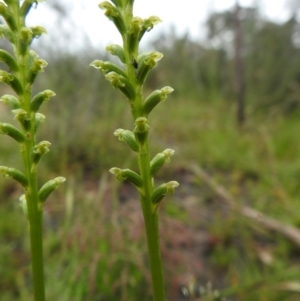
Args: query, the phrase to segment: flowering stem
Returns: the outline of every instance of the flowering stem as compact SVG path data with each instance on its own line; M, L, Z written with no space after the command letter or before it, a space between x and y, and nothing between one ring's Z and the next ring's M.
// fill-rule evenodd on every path
M33 283L34 300L39 301L45 301L45 296L44 273L42 230L42 218L43 214L41 206L39 206L38 198L37 167L32 161L32 150L36 143L35 134L36 123L35 114L32 114L30 106L31 100L31 85L28 85L29 69L28 71L29 59L29 51L28 47L25 54L22 53L20 40L15 49L15 54L17 63L20 69L19 74L20 81L24 92L19 98L20 102L22 105L22 109L29 113L30 119L30 128L27 130L24 129L24 133L26 138L25 142L21 146L21 152L25 171L25 175L28 181L28 188L25 189L25 196L27 208L30 236L31 256L31 260ZM25 18L22 16L20 24L19 31L25 26Z
M23 161L25 168L25 174L28 180L28 189L25 189L25 195L27 207L30 236L31 256L31 260L33 280L33 284L34 300L39 301L45 301L44 269L43 254L43 234L42 228L43 212L41 206L39 206L38 196L37 173L36 167L31 160L31 156L32 150L35 144L35 135L32 131L30 134L30 139L26 141L24 146L25 147L21 146L21 151L23 154ZM26 100L30 101L30 98Z
M145 224L152 281L154 301L165 301L165 294L159 235L158 214L159 204L165 195L174 193L174 188L179 185L175 180L164 184L155 189L154 184L154 175L165 163L169 162L169 158L175 151L168 149L163 152L158 154L151 160L149 148L149 126L147 117L157 104L166 99L167 95L174 90L170 87L165 87L152 93L145 99L143 95L143 86L148 74L156 65L163 55L157 52L139 53L139 43L145 33L153 28L153 26L161 21L158 17L152 16L147 19L143 19L138 17L133 17L133 0L111 0L112 3L105 1L99 4L100 8L105 10L105 15L114 23L121 35L123 40L123 47L115 44L107 46L107 51L119 58L124 65L124 69L110 62L105 62L97 60L90 65L100 70L113 87L119 89L126 97L129 103L135 124L133 132L121 129L116 130L114 134L122 141L124 142L136 153L139 167L139 174L128 169L122 169L115 167L110 169L111 173L115 174L120 181L127 180L136 186L139 193Z
M0 123L0 133L5 134L13 138L20 146L24 169L24 173L14 168L4 166L0 166L0 173L7 177L11 177L20 183L24 189L24 195L21 196L20 201L29 224L31 253L31 258L33 285L34 301L45 301L44 269L43 256L43 243L42 239L43 235L42 223L43 217L43 204L50 193L56 189L65 179L61 177L49 181L39 189L38 184L37 166L42 156L49 151L50 142L46 141L42 141L36 144L36 134L38 127L43 121L45 117L41 114L37 112L42 104L56 94L50 90L43 91L32 97L32 86L37 76L48 63L41 59L34 51L30 50L30 45L35 38L40 36L47 31L40 26L32 27L27 27L25 23L26 17L35 1L31 0L4 0L4 3L0 1L0 14L5 21L5 25L1 25L1 36L9 40L13 47L14 53L13 55L0 48L0 58L2 62L6 63L10 71L0 70L0 81L10 86L14 91L17 96L9 95L3 95L0 100L13 108L12 112L19 123L20 129L10 124L4 123Z

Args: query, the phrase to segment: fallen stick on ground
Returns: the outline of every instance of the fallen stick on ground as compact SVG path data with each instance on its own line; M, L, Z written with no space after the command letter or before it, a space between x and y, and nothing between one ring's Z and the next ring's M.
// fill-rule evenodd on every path
M300 231L296 227L289 225L285 224L260 212L247 206L240 205L235 201L233 196L222 186L218 184L202 169L198 165L194 164L191 166L193 173L197 176L207 184L217 195L223 199L230 208L232 210L239 212L244 216L254 220L258 222L267 228L273 231L277 231L292 241L298 246L300 247Z

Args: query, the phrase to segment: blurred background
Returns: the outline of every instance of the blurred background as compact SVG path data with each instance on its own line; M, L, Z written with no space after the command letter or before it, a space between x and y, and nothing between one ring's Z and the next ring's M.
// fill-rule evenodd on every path
M181 184L175 194L163 201L160 209L161 221L161 243L168 300L296 301L300 299L300 158L300 1L203 1L187 0L179 5L169 1L136 1L138 16L158 15L165 21L148 34L142 46L145 51L156 50L163 53L164 57L149 78L144 91L144 96L167 85L176 89L164 103L158 106L150 117L152 156L169 147L176 153L158 175L157 184L175 179ZM40 164L40 184L57 176L65 176L68 180L45 203L44 226L44 242L48 301L151 301L151 286L142 216L137 194L128 182L120 183L107 172L113 166L137 170L135 155L112 134L118 128L133 129L133 121L125 98L110 86L99 72L88 65L95 59L112 59L105 51L106 43L121 43L116 31L97 6L97 1L66 1L50 0L32 9L28 22L45 26L49 33L33 43L33 49L50 64L36 80L35 93L49 88L58 94L41 111L47 118L38 134L38 140L48 140L52 143L51 151ZM29 245L27 224L17 201L23 190L12 180L3 178L0 182L0 301L32 301ZM1 157L0 164L22 169L18 144L2 135L0 146ZM0 122L12 122L12 115L6 106L0 105ZM11 93L7 86L0 85L1 95ZM1 39L1 48L9 49L7 42Z

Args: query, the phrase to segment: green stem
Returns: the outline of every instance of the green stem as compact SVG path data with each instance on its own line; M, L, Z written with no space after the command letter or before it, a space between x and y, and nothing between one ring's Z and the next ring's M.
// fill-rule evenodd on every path
M142 207L146 232L149 257L153 291L154 301L165 301L165 295L163 273L159 237L158 212L152 202L152 195L154 190L152 178L150 170L150 163L149 144L148 140L144 143L139 142L139 146L138 159L140 174L143 180L143 187L140 191L140 199ZM127 31L122 33L123 43L126 61L126 70L129 81L135 89L136 95L135 99L130 99L131 111L135 122L138 117L145 117L143 105L142 85L137 83L136 74L136 68L132 63L138 56L138 44L132 50L132 45L129 45L131 37L128 35L132 34ZM124 11L119 7L128 30L130 28L133 15L133 0L130 5L129 3Z
M154 301L165 301L165 295L163 273L160 247L159 236L158 215L158 211L154 209L151 198L153 192L153 188L152 179L150 173L150 158L149 153L148 140L145 146L140 147L139 158L139 163L140 173L143 179L144 185L143 195L141 192L140 196L143 212L146 231L148 250L149 257L153 291Z
M32 203L32 216L29 220L30 232L31 252L32 272L33 276L33 280L34 300L39 301L45 301L44 273L43 257L42 228L42 211L35 207L32 196L28 203Z
M32 273L33 277L33 281L34 301L45 301L44 271L43 254L43 243L42 239L43 237L42 228L43 215L42 208L39 207L38 202L38 197L37 176L36 169L33 165L30 158L33 143L34 139L32 137L31 141L28 141L25 146L25 153L23 157L27 176L29 183L28 188L26 192L26 196L28 212L29 227L30 233L31 257Z
M36 143L35 134L35 113L32 113L30 108L31 96L31 85L28 85L29 48L25 54L21 54L21 45L19 43L16 49L16 56L19 67L20 67L19 76L24 92L20 97L22 107L30 116L30 129L26 130L24 129L26 140L21 146L21 150L23 162L25 168L26 176L28 180L28 187L25 191L28 214L30 236L31 254L31 260L33 283L34 301L45 301L44 269L43 256L43 240L42 242L43 232L42 228L43 214L42 209L39 205L38 198L37 169L36 165L32 161L32 150ZM19 18L19 31L25 24L24 18ZM16 12L20 12L18 6Z

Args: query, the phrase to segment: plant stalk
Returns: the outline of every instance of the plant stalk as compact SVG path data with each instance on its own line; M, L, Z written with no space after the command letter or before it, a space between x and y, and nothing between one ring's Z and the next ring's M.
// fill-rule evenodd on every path
M26 194L26 198L28 213L29 228L30 234L31 256L31 260L33 283L34 301L45 301L44 269L43 254L43 232L42 228L43 216L42 208L39 208L38 201L37 175L35 165L33 167L30 159L31 149L32 149L31 145L34 145L34 141L29 141L26 145L25 150L26 153L24 157L23 155L26 172L27 177L29 181L29 185Z
M42 230L42 214L41 210L34 208L32 213L34 213L32 217L29 222L30 232L31 252L32 272L33 278L33 282L34 300L39 301L45 301L44 273L43 255Z
M165 301L165 294L162 264L160 247L159 236L158 215L158 211L154 207L152 203L151 198L153 192L153 188L152 179L150 172L150 161L148 141L146 141L145 146L140 147L139 156L138 154L140 172L144 185L143 193L144 194L140 193L140 198L142 206L143 213L146 232L148 251L150 266L152 282L154 301Z
M30 234L31 258L31 262L33 286L34 301L45 301L44 267L43 256L43 213L42 209L39 205L38 198L37 167L32 161L32 150L36 143L36 136L35 129L36 123L35 118L35 114L31 112L31 95L32 91L31 86L27 82L29 72L28 68L29 62L29 48L27 49L27 53L24 55L21 54L21 47L20 43L16 49L16 56L18 64L20 67L20 79L23 89L23 94L20 98L22 104L22 108L30 115L30 129L24 132L26 140L21 146L21 150L23 162L25 168L26 176L28 180L28 187L25 191L26 201L28 213L29 230ZM23 17L19 25L21 29L25 24L25 20Z

